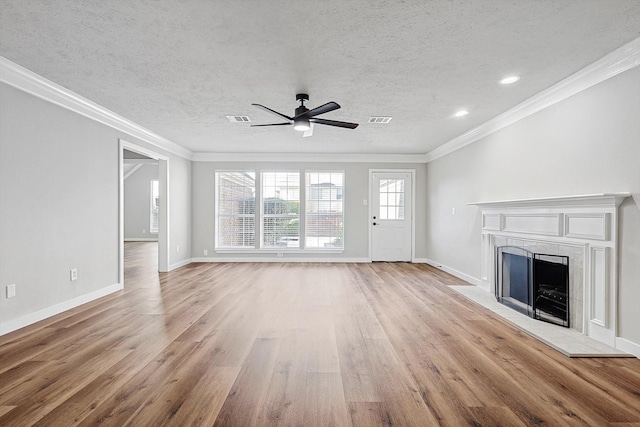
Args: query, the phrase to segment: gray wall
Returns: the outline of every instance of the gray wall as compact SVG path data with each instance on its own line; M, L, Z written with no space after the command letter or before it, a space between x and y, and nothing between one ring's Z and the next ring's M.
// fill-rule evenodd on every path
M4 84L0 84L0 325L43 311L118 283L118 235L119 137L149 149L153 147L128 135ZM171 243L181 245L181 253L170 252L170 265L191 257L190 250L190 161L158 151L170 157L170 190L173 196L170 209ZM6 299L5 285L16 283L17 293L16 298ZM70 268L78 268L78 281L69 281Z
M385 163L301 163L285 162L281 163L261 162L193 162L193 215L192 219L193 233L192 253L194 257L202 257L204 248L208 250L208 257L274 257L275 253L227 254L216 254L214 250L215 234L215 197L214 178L216 170L288 170L299 170L302 174L306 170L343 170L345 174L345 208L344 230L345 248L342 254L295 253L286 253L284 260L288 258L368 258L368 228L369 224L368 207L363 205L362 201L369 198L369 169L416 169L416 198L415 202L416 214L416 250L415 257L421 258L426 256L426 181L426 164Z
M158 164L144 164L124 181L124 234L125 240L129 240L142 239L147 240L157 238L157 234L150 234L150 205L151 189L150 182L153 180L158 180Z
M170 230L169 243L169 265L170 269L183 265L190 262L192 255L191 251L192 231L191 219L192 217L192 162L183 158L174 156L169 160L169 196L170 200L169 215Z
M428 224L427 257L449 267L476 278L480 278L481 220L479 208L464 205L469 202L616 192L631 192L635 198L629 198L620 206L619 307L619 335L640 345L640 312L636 307L640 299L640 115L640 67L636 67L505 128L479 141L427 165ZM456 215L451 214L451 207L456 207Z

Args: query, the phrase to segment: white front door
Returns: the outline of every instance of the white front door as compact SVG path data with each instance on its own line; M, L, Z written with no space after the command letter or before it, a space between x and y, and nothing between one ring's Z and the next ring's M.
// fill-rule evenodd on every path
M371 216L370 220L372 241L372 261L412 261L412 176L411 172L379 172L373 171L371 178Z

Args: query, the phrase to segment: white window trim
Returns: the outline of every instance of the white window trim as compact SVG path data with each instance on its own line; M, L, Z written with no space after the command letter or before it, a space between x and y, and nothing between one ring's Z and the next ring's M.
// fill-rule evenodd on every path
M306 212L306 173L341 173L343 177L342 192L343 214L343 224L345 219L346 191L346 174L344 170L307 170L303 169L297 170L279 170L271 168L267 169L214 169L214 176L214 252L221 254L275 254L279 253L296 254L340 254L345 252L344 243L347 230L343 227L343 248L305 248L305 243L306 226L305 222ZM219 173L236 172L254 173L255 181L256 204L260 204L255 209L254 247L240 247L236 248L226 247L218 247L218 235L219 231L218 222L219 186L218 180ZM299 177L299 210L298 217L300 226L299 231L299 247L295 248L281 247L283 248L262 247L263 242L262 223L263 219L264 199L262 184L262 173L297 173Z
M156 222L158 223L158 227L155 231L152 229L153 217L154 197L153 190L154 182L157 182L158 188L158 198L159 196L159 180L151 180L150 183L150 220L149 233L155 235L159 234L158 233L159 225L159 208L158 211L158 217Z
M219 184L218 179L220 173L254 173L254 195L258 190L258 186L261 185L260 180L260 171L256 171L255 169L216 169L214 172L214 245L214 251L222 253L225 252L230 253L229 251L240 253L243 252L254 252L258 251L257 242L255 235L260 229L259 224L256 223L257 219L257 211L254 213L254 247L218 247L219 243L219 217L218 213L219 205Z
M305 251L318 251L322 253L337 252L344 252L345 232L344 222L345 220L345 210L346 180L347 182L345 170L304 170L304 206L301 205L301 212L303 207L305 220L301 224L304 228L301 233L306 236L306 189L307 185L306 178L306 173L341 173L343 178L342 187L342 204L343 238L343 244L342 248L306 248L306 241L304 241L305 247L304 245Z
M302 216L300 213L303 207L303 202L304 190L301 186L303 172L300 170L277 170L270 169L266 170L260 170L260 203L259 216L260 226L258 243L260 252L268 251L283 252L302 250L304 243L304 237L301 232L302 228L304 225ZM298 205L299 203L298 212L299 229L298 232L298 247L292 248L283 247L283 248L264 247L264 235L263 231L264 211L263 175L263 174L267 173L293 173L298 174Z

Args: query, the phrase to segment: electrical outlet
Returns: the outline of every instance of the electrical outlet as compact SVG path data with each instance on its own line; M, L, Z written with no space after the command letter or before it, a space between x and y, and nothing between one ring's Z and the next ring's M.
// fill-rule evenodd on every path
M283 257L283 253L277 253L277 257Z
M456 210L454 206L452 209L452 215L455 215L456 214Z
M180 252L180 248L179 245L176 245L176 252L179 253Z
M206 249L204 249L203 254L205 256L209 255L208 254L208 250Z
M367 199L363 199L362 204L364 205L362 206L366 206L368 205L368 201Z
M78 273L77 269L71 269L70 272L70 280L73 281L77 280L78 278Z
M8 298L12 298L16 296L16 284L11 284L6 286L6 297Z
M142 232L142 234L146 234L146 229L143 229Z

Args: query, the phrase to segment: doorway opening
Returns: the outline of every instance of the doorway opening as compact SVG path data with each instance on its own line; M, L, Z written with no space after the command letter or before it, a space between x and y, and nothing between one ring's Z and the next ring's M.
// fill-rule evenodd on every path
M157 248L148 252L157 258L157 271L162 272L168 271L169 263L168 257L169 251L169 227L168 216L169 202L168 179L168 157L124 140L120 140L119 157L120 184L119 189L119 277L120 281L124 286L125 248L125 241L133 240L147 243L148 248L150 242L156 242ZM132 194L125 194L125 179L132 185L136 179L140 181L137 186L131 185L131 189L138 187ZM125 226L128 230L125 237Z

